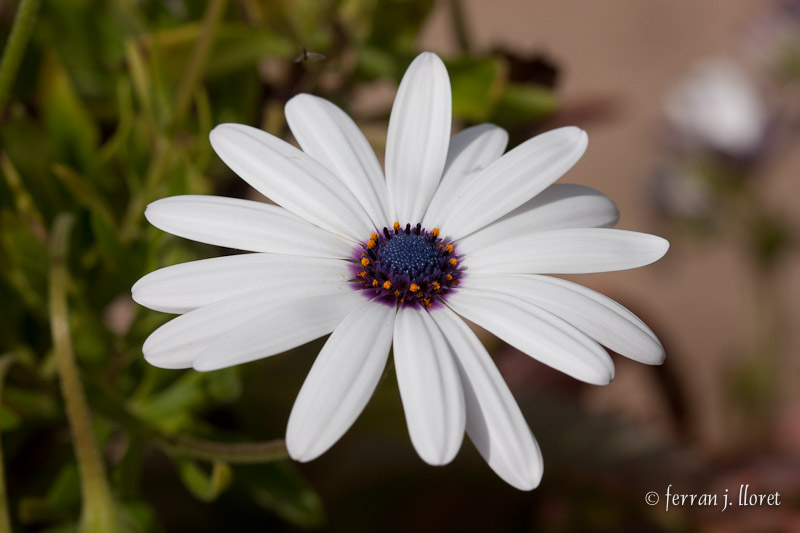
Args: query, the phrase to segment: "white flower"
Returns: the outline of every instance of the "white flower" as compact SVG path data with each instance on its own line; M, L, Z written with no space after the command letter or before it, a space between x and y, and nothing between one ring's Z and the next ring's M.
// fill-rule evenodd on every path
M767 111L752 81L741 67L730 60L716 59L701 62L668 95L665 107L667 117L677 130L688 142L715 149L734 156L747 156L752 154L763 142L768 120Z
M606 384L614 377L613 362L601 345L646 364L661 364L665 352L653 333L634 315L615 302L580 285L541 274L613 271L646 265L664 256L669 243L656 236L611 229L619 217L613 202L595 190L575 185L553 185L584 153L588 136L579 128L565 127L537 136L505 154L507 132L491 123L471 127L451 137L451 90L445 66L436 54L423 53L412 62L400 85L389 123L385 176L364 135L344 112L326 100L302 93L286 104L286 118L303 152L259 129L233 124L219 125L209 135L213 148L235 173L281 206L212 196L178 196L157 201L147 207L146 218L159 228L187 239L254 252L169 266L145 276L133 288L133 299L150 309L182 314L155 331L142 347L146 360L158 367L214 370L277 354L330 333L297 398L288 423L286 442L291 457L309 462L329 449L357 419L379 382L391 347L411 441L422 459L435 466L449 463L460 448L465 430L495 473L514 486L528 491L538 485L542 472L541 453L512 395L484 347L459 315L488 329L509 344L559 370L589 383Z

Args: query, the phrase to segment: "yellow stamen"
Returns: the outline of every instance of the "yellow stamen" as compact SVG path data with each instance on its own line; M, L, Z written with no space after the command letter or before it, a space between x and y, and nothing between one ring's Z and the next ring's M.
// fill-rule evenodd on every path
M370 240L375 241L379 240L378 239L378 234L376 233L372 233L370 237Z
M367 242L366 247L367 249L371 249L375 247L376 246L376 242L373 240L371 240Z
M379 283L377 279L373 279L372 284L372 286L376 287L380 284Z
M424 301L423 302L426 308L431 306L431 300L426 298L422 300Z
M440 243L439 245L438 243L438 248L443 248L444 246L444 245Z
M450 244L445 247L445 252L450 253L453 251L453 246Z
M395 290L394 292L394 296L397 298L398 296L399 298L401 294L399 290Z
M450 284L452 286L458 286L458 284L459 284L457 280L453 280Z
M450 265L455 266L457 265L457 260L456 258L452 258L448 261Z
M410 286L409 290L412 292L416 292L420 290L420 287L416 284L412 283Z
M439 228L434 228L431 233L432 233L433 237L438 237L439 233Z
M391 281L388 280L383 283L383 288L388 290L392 288L392 284Z
M367 272L366 271L362 271L358 273L358 277L362 277L366 276Z
M447 274L446 277L447 280L449 281L453 279L453 276L449 274Z
M369 259L367 257L363 257L361 260L361 264L365 267L369 265L370 263Z
M394 222L394 223L393 227L396 232L400 230L400 226L399 222Z
M440 285L438 282L433 282L432 285L434 289L435 290L439 290L441 286Z

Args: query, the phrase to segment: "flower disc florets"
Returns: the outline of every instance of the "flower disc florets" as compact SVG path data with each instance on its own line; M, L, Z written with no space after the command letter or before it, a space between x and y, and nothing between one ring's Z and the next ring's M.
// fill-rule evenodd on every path
M419 223L413 229L409 223L403 228L396 221L391 230L384 227L382 233L373 233L368 241L361 244L357 251L359 264L354 282L358 284L358 288L390 304L432 306L437 298L441 298L458 286L462 272L459 266L459 258L452 243L441 239L437 228L427 232Z

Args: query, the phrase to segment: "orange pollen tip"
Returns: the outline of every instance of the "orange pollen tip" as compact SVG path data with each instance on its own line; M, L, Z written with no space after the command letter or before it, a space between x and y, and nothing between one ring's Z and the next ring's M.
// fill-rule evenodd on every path
M430 307L431 305L431 300L426 298L422 300L424 301L423 302L426 307Z
M400 230L400 226L399 222L394 222L394 223L393 227L395 231L399 231Z
M370 260L368 258L364 257L361 260L361 262L362 266L366 267L367 266L370 264Z
M366 271L362 271L358 273L359 278L360 277L362 277L366 276L367 272Z
M453 246L449 244L445 247L445 251L448 253L451 253L453 250Z
M373 240L371 240L367 242L366 247L367 249L371 249L375 247L376 246L376 242Z
M447 280L449 281L453 279L453 276L451 274L447 274L446 277Z
M377 287L379 284L378 280L374 279L373 278L372 285L372 286Z
M400 297L401 294L399 290L395 290L394 292L394 296L397 298Z
M388 280L383 283L383 288L388 290L392 288L392 284L391 281Z
M455 280L450 283L451 286L458 286L458 281Z
M441 286L440 285L438 282L433 282L432 285L434 289L435 290L439 290Z
M370 240L373 241L377 241L378 239L378 234L376 233L372 233L370 237Z
M431 233L434 237L438 237L439 233L439 228L434 228Z
M456 258L452 258L448 261L450 265L455 266L457 265L457 260Z
M420 287L416 284L412 283L410 286L409 290L412 292L416 292L420 290Z

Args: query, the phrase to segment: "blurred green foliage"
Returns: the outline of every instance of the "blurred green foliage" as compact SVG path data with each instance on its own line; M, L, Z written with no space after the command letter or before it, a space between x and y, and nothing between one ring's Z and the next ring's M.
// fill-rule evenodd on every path
M162 266L217 255L212 248L174 238L147 225L142 214L147 203L168 195L213 193L242 196L247 190L215 157L206 138L216 123L238 122L261 126L277 136L288 135L281 107L294 94L305 91L327 97L352 113L351 104L376 81L398 81L416 52L419 33L433 7L433 0L167 1L44 0L7 103L0 113L0 354L14 354L0 412L11 518L15 528L74 532L80 510L80 482L57 380L48 309L48 249L56 216L70 212L77 222L68 246L68 303L73 346L113 490L131 530L162 531L164 516L142 484L142 477L161 476L180 481L197 500L208 503L229 492L244 496L252 505L301 527L318 527L326 519L320 499L296 468L268 446L238 465L235 453L214 458L216 443L251 442L255 438L232 423L216 423L244 394L238 368L204 374L156 369L143 362L140 349L147 335L171 317L139 308L130 300L130 287L140 276ZM550 86L512 79L507 57L500 54L445 58L452 77L454 117L463 124L484 121L531 129L556 110L557 102ZM6 45L19 3L0 4L0 45ZM293 61L303 48L327 56L323 62ZM360 124L385 123L389 108L373 116L354 116ZM384 139L370 139L378 147Z

